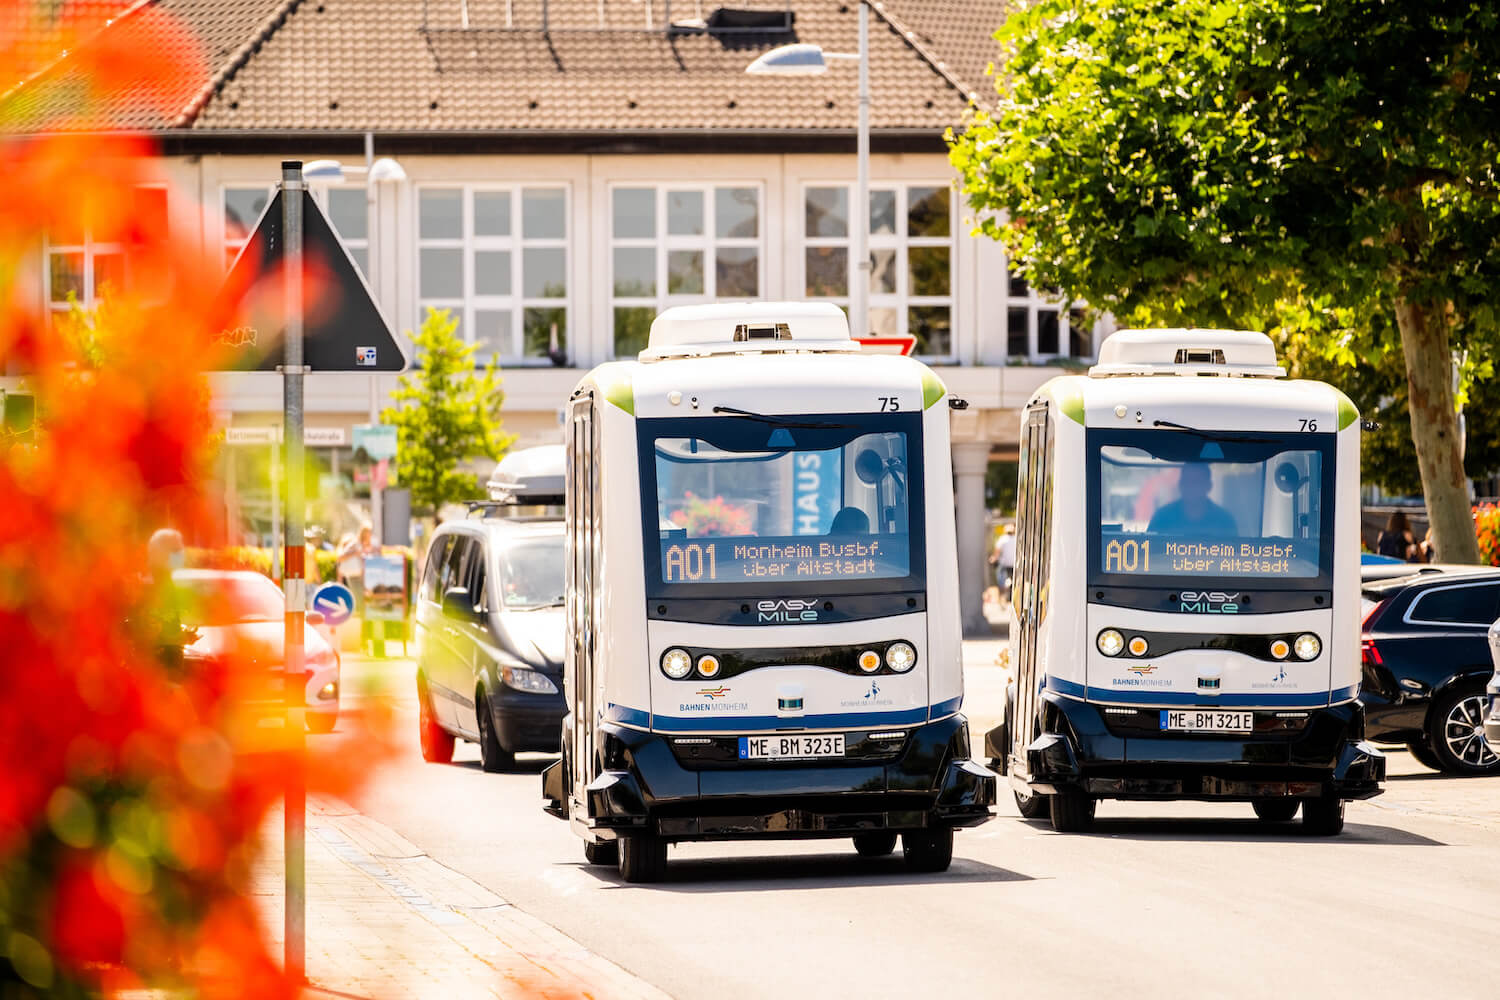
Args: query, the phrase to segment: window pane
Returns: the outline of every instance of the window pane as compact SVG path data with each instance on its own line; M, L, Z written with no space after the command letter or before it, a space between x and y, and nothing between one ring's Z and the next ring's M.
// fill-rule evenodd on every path
M474 255L474 290L476 295L510 295L512 291L511 270L511 256L509 251L477 251Z
M844 247L808 247L806 251L806 294L810 296L824 296L841 297L848 294L848 249Z
M268 194L265 188L230 188L225 190L225 239L236 240L243 240L252 232L255 224L267 204Z
M1092 357L1094 352L1093 345L1092 326L1083 310L1076 309L1069 312L1069 339L1070 347L1069 352L1071 356L1084 358Z
M487 363L493 354L507 355L511 354L511 313L507 310L475 310L474 317L473 341L481 346L475 357L475 364L480 365Z
M529 239L564 239L566 234L566 215L565 192L561 189L526 189L522 191L523 223L523 237Z
M913 187L908 190L909 204L908 215L909 235L915 237L946 237L950 235L950 188L945 187Z
M66 302L70 291L81 304L85 299L83 280L84 258L82 253L54 253L49 255L50 277L50 297L53 302Z
M622 297L653 297L656 293L655 268L656 264L656 254L653 248L616 248L613 253L614 261L614 295Z
M1432 591L1418 598L1410 613L1410 617L1415 620L1482 626L1490 624L1495 616L1497 588L1490 586L1476 586Z
M897 335L899 331L899 315L898 310L891 308L872 308L867 311L871 335L881 337L891 337Z
M950 309L945 306L917 306L908 309L908 332L917 338L913 353L919 355L944 356L952 353L951 340Z
M1037 312L1037 354L1050 355L1059 353L1059 319L1057 311L1040 309Z
M806 193L806 213L805 232L808 237L843 237L848 235L848 190L843 187L831 188L809 188Z
M755 188L721 188L716 191L716 233L719 238L758 238L759 191Z
M508 236L511 232L511 193L506 191L480 191L473 194L474 236Z
M464 293L463 278L463 251L456 248L423 248L420 252L420 272L419 287L421 297L462 299Z
M950 248L946 246L934 247L913 246L908 249L909 269L909 294L915 296L944 296L950 293Z
M1029 292L1029 288L1025 280L1018 274L1011 272L1008 276L1008 282L1009 294L1014 297L1023 297L1027 296Z
M759 250L753 247L735 248L718 247L716 254L716 294L720 297L753 298L759 296L758 262Z
M124 256L119 253L96 254L93 259L93 295L98 296L106 285L114 292L124 291L125 281Z
M560 298L566 296L566 251L562 248L528 248L523 251L523 289L527 298Z
M897 290L897 251L893 249L873 250L870 255L872 264L871 277L871 292L875 294L894 294Z
M617 307L614 311L614 324L613 339L615 356L619 358L634 357L647 346L651 324L655 317L655 309L648 307Z
M1025 307L1012 307L1007 310L1007 349L1009 356L1025 358L1030 355L1028 322L1030 310Z
M704 231L703 216L703 193L698 191L675 191L667 193L668 233L672 235L702 235Z
M328 191L328 205L330 218L338 234L344 239L361 240L368 238L368 220L366 191L364 189L336 188Z
M463 191L456 189L420 190L419 197L419 237L426 239L458 239L463 237L462 207L463 203Z
M870 234L896 234L896 193L892 191L877 190L870 193Z
M368 258L369 254L368 249L364 247L359 247L355 248L349 248L349 252L361 274L368 282L369 278Z
M704 254L700 251L671 251L668 255L667 294L702 294L704 290L704 271L703 260Z
M655 190L650 188L615 188L612 194L613 216L613 235L617 238L653 238L655 234Z
M545 357L554 356L558 359L566 360L567 335L566 309L561 308L527 308L523 315L524 326L523 333L524 339L523 352L526 357Z

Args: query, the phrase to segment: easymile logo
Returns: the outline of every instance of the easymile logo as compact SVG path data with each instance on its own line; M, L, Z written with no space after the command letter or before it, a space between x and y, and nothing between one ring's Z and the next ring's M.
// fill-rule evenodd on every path
M1196 592L1192 591L1183 591L1180 596L1182 612L1234 614L1238 612L1241 594L1215 591Z
M759 623L788 623L817 622L819 617L817 609L818 599L774 599L758 601L757 605L758 619Z

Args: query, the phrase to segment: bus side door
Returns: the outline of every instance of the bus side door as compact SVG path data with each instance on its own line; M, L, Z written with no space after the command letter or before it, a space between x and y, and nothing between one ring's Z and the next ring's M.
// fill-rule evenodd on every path
M1045 677L1037 664L1037 636L1045 606L1050 560L1051 484L1050 480L1049 415L1045 400L1028 408L1024 419L1020 455L1020 486L1017 509L1018 531L1015 598L1018 624L1015 701L1011 729L1011 768L1023 777L1028 777L1025 749L1039 735L1038 718L1041 686Z
M567 596L566 609L568 640L564 682L571 713L571 725L567 734L572 786L569 790L574 816L587 815L587 785L598 775L594 728L598 720L596 700L596 580L598 533L598 478L592 394L575 399L571 404L566 516L567 542Z

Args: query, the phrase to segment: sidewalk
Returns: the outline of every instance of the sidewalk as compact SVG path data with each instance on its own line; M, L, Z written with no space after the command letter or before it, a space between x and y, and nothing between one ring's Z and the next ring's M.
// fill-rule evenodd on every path
M336 799L308 799L306 855L307 996L379 1000L394 998L522 998L657 1000L667 995L586 949L552 927L524 913L473 880L438 863L409 841ZM281 815L278 810L267 825L266 850L253 875L252 893L277 954L281 954L284 928L284 886Z

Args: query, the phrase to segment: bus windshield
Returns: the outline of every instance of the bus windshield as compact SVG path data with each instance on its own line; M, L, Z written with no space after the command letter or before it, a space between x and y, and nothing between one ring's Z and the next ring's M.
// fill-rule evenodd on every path
M1332 443L1307 434L1215 434L1184 429L1090 432L1090 494L1099 531L1090 548L1093 577L1119 585L1165 583L1164 578L1227 582L1285 580L1297 587L1325 585L1332 567Z
M857 414L793 418L737 416L642 421L642 478L647 521L648 572L655 589L682 585L819 583L902 580L915 575L913 524L921 525L920 425L918 416Z

